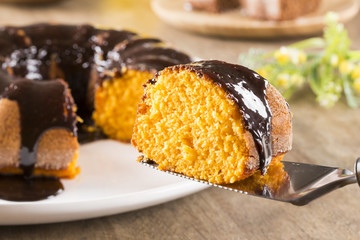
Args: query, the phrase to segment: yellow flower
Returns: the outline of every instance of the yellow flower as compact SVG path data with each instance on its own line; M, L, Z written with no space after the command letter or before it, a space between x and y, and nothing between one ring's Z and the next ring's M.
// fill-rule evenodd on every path
M289 62L290 58L289 51L287 47L281 47L280 49L275 52L275 57L277 61L281 64L285 64L285 63Z
M277 82L278 86L286 88L289 85L290 81L290 75L286 73L282 73L278 75Z
M289 62L290 60L293 64L297 65L303 63L307 60L307 56L305 52L297 49L296 48L286 47L282 47L277 51L275 53L275 57L277 61L281 64L284 64Z
M298 63L301 63L299 64L306 62L307 58L307 56L305 52L303 51L298 51Z
M359 93L360 93L360 78L359 78L355 79L355 80L353 84L353 88Z
M352 71L351 73L351 77L354 79L356 79L360 78L360 65L356 65Z
M354 67L352 63L348 61L345 60L341 62L339 68L340 73L344 74L348 74L352 71Z
M332 54L330 58L330 62L333 67L334 67L338 66L339 62L339 59L338 55L334 54Z
M321 106L329 108L330 107L331 107L337 102L339 98L340 97L335 94L331 93L324 93L326 94L320 95L317 98L317 100Z

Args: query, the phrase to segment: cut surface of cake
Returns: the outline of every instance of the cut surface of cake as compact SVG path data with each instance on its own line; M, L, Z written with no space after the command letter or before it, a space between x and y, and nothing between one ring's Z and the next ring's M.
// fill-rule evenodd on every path
M211 60L169 67L159 73L146 84L145 93L139 105L132 141L133 145L142 153L145 161L151 160L157 163L160 170L174 171L192 177L219 184L232 183L247 178L259 170L264 175L268 166L281 160L286 152L291 149L292 141L292 133L291 118L287 103L277 90L258 74L244 67L219 61Z
M134 37L117 45L113 50L108 53L108 62L104 69L95 94L95 101L94 105L95 109L93 115L96 125L101 127L105 134L114 139L125 141L130 141L132 134L137 110L137 106L144 92L142 86L148 80L153 78L156 72L166 67L183 63L188 63L192 61L189 56L172 48L161 40L153 38L146 38Z

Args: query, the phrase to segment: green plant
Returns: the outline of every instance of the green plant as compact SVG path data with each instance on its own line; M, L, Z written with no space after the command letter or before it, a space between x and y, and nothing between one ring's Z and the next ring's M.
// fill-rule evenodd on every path
M338 22L338 16L334 13L328 13L326 16L326 24L323 37L317 37L308 39L292 44L288 46L284 46L277 50L269 53L266 53L260 49L250 49L248 53L241 55L239 59L240 63L254 69L264 77L282 93L286 99L291 97L295 91L307 85L310 87L316 96L316 100L321 106L330 107L334 105L341 97L343 93L350 107L355 108L360 106L360 51L354 51L350 50L350 40L347 32L343 25Z

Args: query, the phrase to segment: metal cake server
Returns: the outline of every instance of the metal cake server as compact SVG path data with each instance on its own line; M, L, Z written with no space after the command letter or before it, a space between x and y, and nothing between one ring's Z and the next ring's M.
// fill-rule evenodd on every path
M336 189L351 184L358 183L360 187L360 158L358 158L354 167L354 173L346 169L308 164L282 161L284 169L288 176L287 180L281 188L274 192L265 185L260 189L251 189L247 186L245 187L238 183L222 185L210 183L206 181L191 178L181 174L169 171L162 171L170 174L212 186L236 192L290 203L299 206L305 205L317 198ZM149 162L141 161L142 164L150 167L159 171L157 167L157 164L151 161Z

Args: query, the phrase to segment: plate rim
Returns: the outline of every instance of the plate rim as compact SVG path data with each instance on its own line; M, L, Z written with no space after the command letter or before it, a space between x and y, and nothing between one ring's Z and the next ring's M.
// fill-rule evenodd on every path
M183 8L176 8L168 9L162 5L164 2L171 1L183 2L183 0L151 0L151 7L153 11L161 20L170 25L180 29L205 35L215 36L230 37L257 38L296 37L294 36L307 36L321 32L325 25L324 18L325 14L312 14L306 15L297 19L279 22L273 21L265 21L253 19L241 15L239 10L239 15L231 19L231 20L239 25L236 27L224 24L224 19L228 21L230 17L228 13L220 14L213 14L204 12L188 11ZM340 12L335 9L331 9L339 14L339 21L343 23L352 19L360 11L360 2L357 0L347 0L349 7ZM344 0L332 0L337 2L341 2ZM195 16L200 21L194 21ZM248 23L253 23L250 27Z

